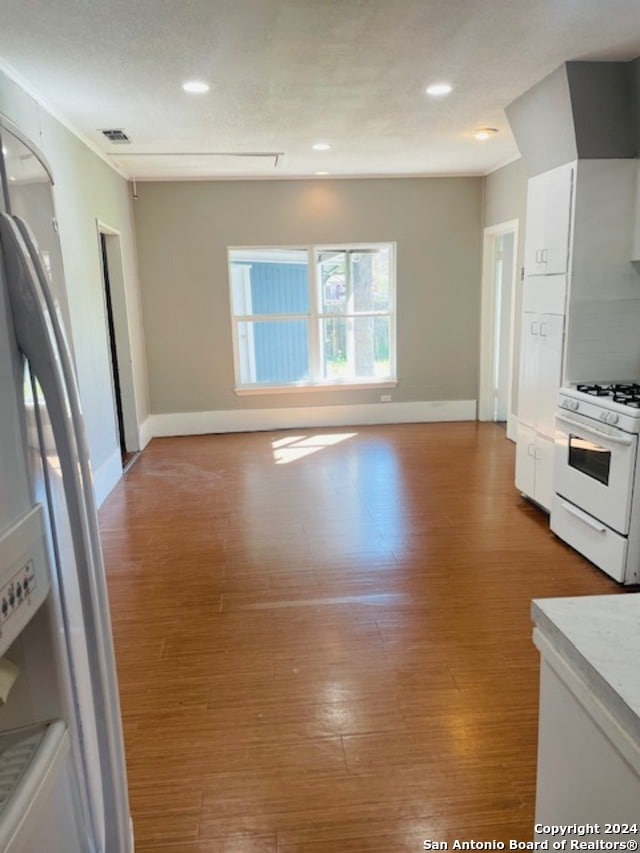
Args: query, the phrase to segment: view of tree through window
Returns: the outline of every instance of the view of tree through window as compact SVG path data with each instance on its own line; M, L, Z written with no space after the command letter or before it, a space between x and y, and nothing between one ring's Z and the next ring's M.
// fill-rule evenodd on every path
M391 244L371 244L351 247L259 248L235 248L229 250L236 381L239 388L370 383L389 381L395 378L394 325L394 253Z

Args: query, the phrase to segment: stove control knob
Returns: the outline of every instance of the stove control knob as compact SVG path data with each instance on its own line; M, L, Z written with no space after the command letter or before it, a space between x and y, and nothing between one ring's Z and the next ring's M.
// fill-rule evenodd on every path
M572 403L571 408L572 411L576 411L578 410L580 405L578 400L572 400L571 403Z
M600 412L599 417L600 420L604 422L608 422L609 418L608 413L603 411L604 412Z
M615 424L617 423L619 419L619 415L616 413L609 413L607 418L607 422L610 424Z
M561 408L566 409L570 408L570 401L566 399L562 399L560 403Z

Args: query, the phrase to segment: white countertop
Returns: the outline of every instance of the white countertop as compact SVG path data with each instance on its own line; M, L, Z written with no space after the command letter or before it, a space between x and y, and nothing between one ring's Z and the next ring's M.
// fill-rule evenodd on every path
M640 592L617 595L542 599L532 601L532 618L540 633L585 683L590 690L635 742L640 745Z

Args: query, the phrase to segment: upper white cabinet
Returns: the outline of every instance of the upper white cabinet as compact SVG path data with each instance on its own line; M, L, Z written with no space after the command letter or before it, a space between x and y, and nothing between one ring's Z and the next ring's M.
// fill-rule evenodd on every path
M564 273L568 270L574 171L574 163L569 163L532 178L528 182L526 234L525 243L525 275L550 275Z

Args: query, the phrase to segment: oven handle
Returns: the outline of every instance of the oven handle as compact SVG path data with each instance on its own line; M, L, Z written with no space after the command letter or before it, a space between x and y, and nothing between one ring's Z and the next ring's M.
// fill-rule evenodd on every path
M587 426L583 422L575 420L564 415L557 414L556 419L560 422L578 428L583 431L600 439L624 446L631 446L633 443L633 437L622 435L619 436L599 431L596 427Z
M607 528L603 525L595 520L590 516L564 501L561 501L561 505L564 510L578 519L599 533L605 533Z

